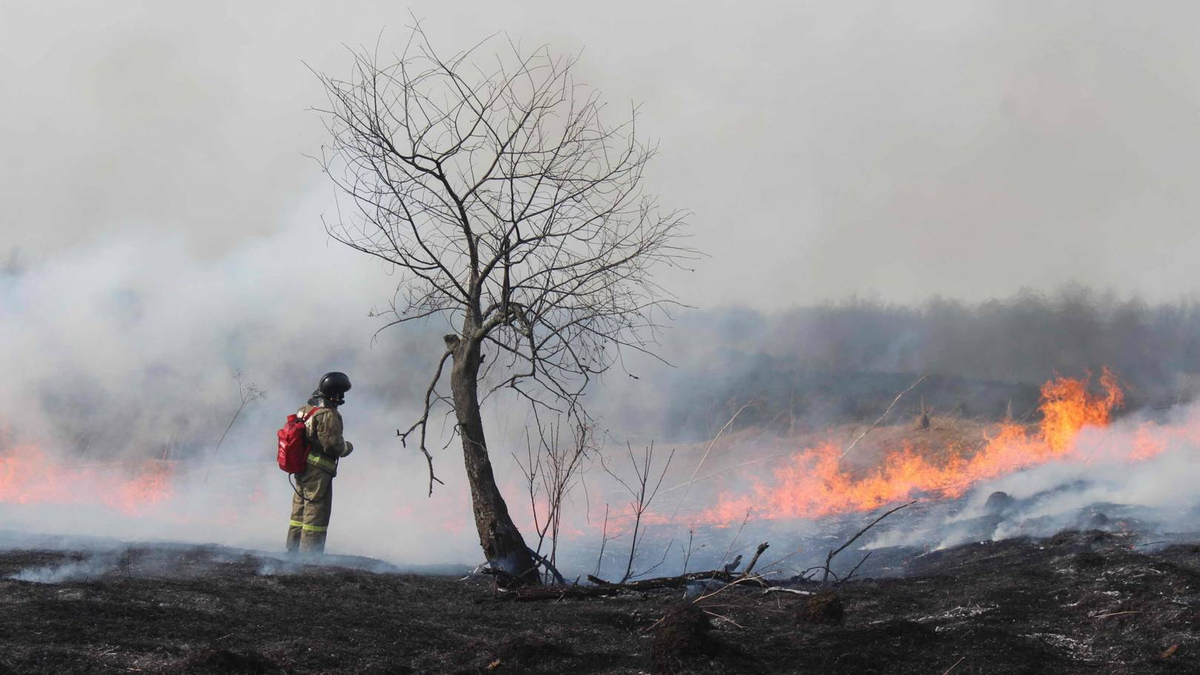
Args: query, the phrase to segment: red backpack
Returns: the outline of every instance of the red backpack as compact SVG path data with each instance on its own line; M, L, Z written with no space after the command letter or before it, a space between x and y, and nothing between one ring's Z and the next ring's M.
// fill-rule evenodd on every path
M281 470L289 474L296 474L304 472L307 466L307 457L309 450L306 429L306 423L314 414L323 408L314 407L302 418L295 414L289 415L283 427L277 432L278 442L277 462Z

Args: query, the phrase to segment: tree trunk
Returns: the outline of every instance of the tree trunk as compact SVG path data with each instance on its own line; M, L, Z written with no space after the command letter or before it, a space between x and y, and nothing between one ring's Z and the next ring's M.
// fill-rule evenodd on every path
M481 546L490 565L529 585L541 582L528 548L510 516L505 502L496 484L485 439L480 410L477 384L481 362L480 343L473 340L460 339L454 349L451 376L451 387L458 427L462 441L466 471L471 491L473 512Z

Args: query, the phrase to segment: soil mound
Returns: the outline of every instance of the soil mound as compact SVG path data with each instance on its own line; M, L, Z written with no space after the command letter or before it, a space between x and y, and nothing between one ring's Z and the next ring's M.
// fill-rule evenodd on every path
M666 675L685 672L688 664L715 651L710 635L712 624L707 614L691 602L672 606L655 629L651 655L656 672Z
M990 494L986 501L984 508L985 513L994 515L1001 514L1012 508L1016 501L1013 497L1002 491L997 491Z
M799 623L830 625L841 625L844 620L844 604L837 594L831 591L822 591L810 597L805 603L801 604L797 617Z
M1074 555L1072 562L1075 570L1090 571L1102 568L1106 565L1106 558L1102 555L1094 551L1082 551Z
M236 652L217 647L208 647L187 658L183 664L182 672L240 675L264 675L268 673L278 673L283 670L271 660L260 654L252 652Z
M509 639L504 640L491 650L485 669L491 672L528 672L533 668L546 665L556 660L572 654L561 646L532 635L520 635Z

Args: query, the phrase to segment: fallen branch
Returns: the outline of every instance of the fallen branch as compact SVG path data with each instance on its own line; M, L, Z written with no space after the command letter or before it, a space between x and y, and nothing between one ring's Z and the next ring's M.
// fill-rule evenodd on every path
M810 596L816 593L813 591L808 591L783 587L769 587L763 590L763 594L765 595L773 593L788 593L805 596Z
M888 511L877 518L857 533L839 548L830 551L823 567L824 575L821 583L826 583L829 577L832 573L830 566L832 559L841 552L852 544L859 538L877 524L885 518L896 512L916 503L917 499L896 507Z
M771 583L751 573L762 554L769 548L769 543L762 542L742 573L736 573L732 566L710 571L687 573L670 577L663 577L614 583L592 574L585 576L592 586L566 585L556 571L549 567L563 585L559 586L518 588L510 591L512 598L521 601L548 600L601 597L624 592L642 592L652 590L686 587L687 583L716 581L731 585L749 584L764 588L772 587ZM544 561L534 554L539 563Z
M1116 612L1097 615L1092 618L1098 619L1107 618L1125 615L1134 615L1144 613L1141 611L1119 611L1121 612Z
M510 591L511 597L519 601L530 601L601 597L626 592L641 592L660 589L681 588L692 582L713 581L732 583L739 580L740 576L721 570L690 573L672 577L666 577L632 581L624 583L611 583L592 575L587 577L595 586L525 587ZM753 577L747 578L742 582L756 583L764 587L769 583Z
M733 582L736 577L733 573L722 570L712 570L712 571L683 574L675 577L664 577L633 581L621 584L614 584L609 587L622 590L641 591L662 588L680 588L690 582L711 581Z

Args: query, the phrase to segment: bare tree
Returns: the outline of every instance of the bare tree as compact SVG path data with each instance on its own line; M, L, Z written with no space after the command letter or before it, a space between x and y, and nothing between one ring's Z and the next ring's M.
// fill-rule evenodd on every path
M326 228L335 240L392 265L402 278L391 304L388 326L438 316L454 327L425 393L422 414L400 437L416 434L429 466L431 492L436 478L426 440L430 412L441 403L451 406L461 440L480 542L492 567L532 583L537 577L529 550L514 524L494 479L479 406L495 391L511 390L534 406L585 416L579 398L591 380L617 363L625 347L649 353L656 326L672 303L651 278L652 267L676 264L690 255L676 244L684 214L662 211L642 187L643 172L655 149L635 138L636 108L617 125L606 123L598 94L574 82L575 59L555 56L543 48L528 53L509 41L494 57L480 58L482 44L446 59L436 53L420 26L415 26L403 50L387 59L365 49L353 53L354 64L346 80L320 74L329 104L321 110L331 140L320 156L322 165L349 203ZM447 360L450 364L448 396L439 389Z

